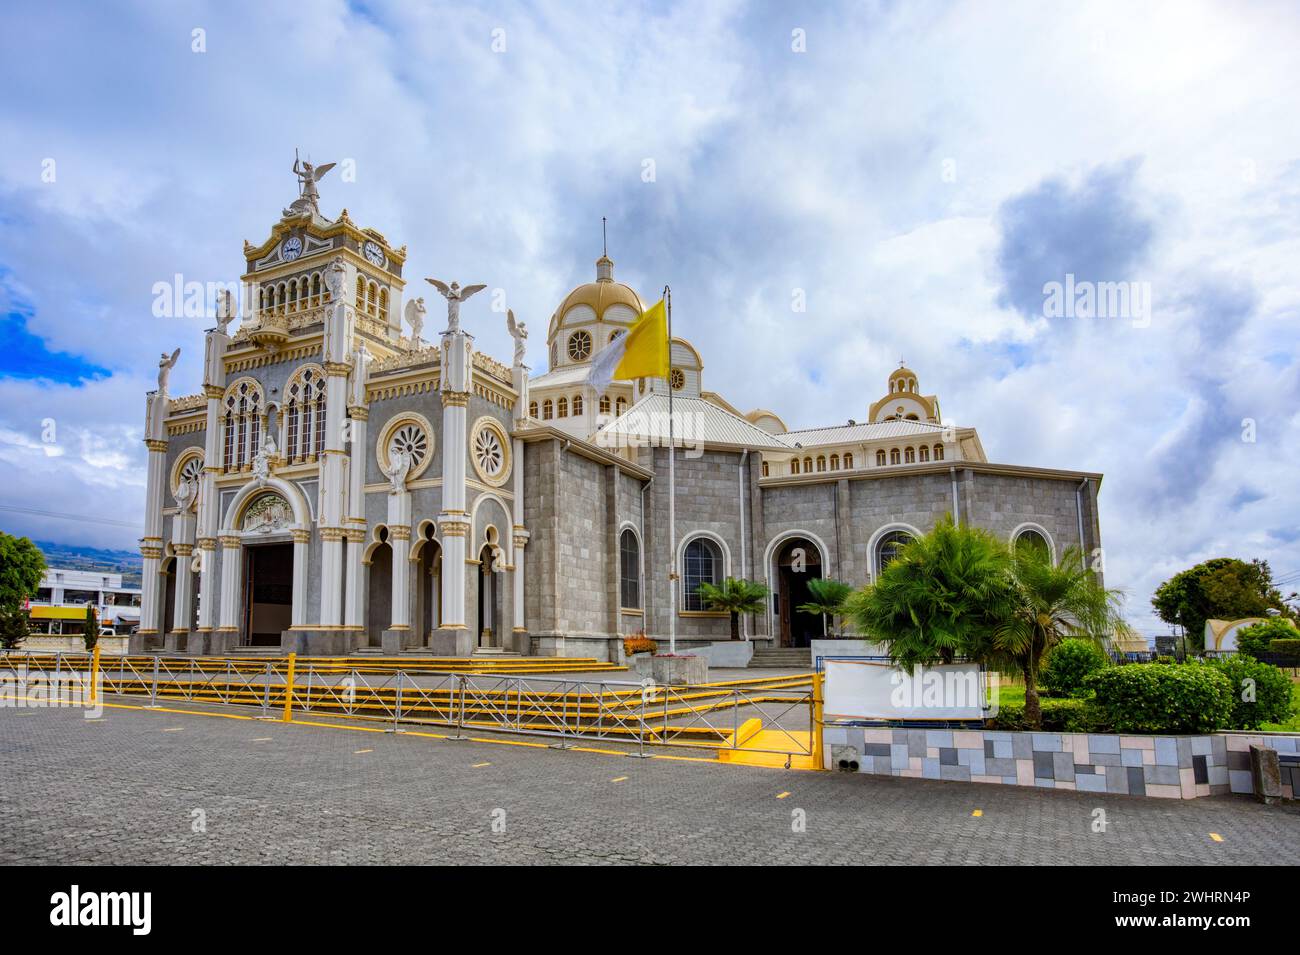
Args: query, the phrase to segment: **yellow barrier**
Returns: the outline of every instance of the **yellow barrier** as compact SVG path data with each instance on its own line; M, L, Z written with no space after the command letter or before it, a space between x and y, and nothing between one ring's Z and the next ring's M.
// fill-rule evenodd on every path
M98 698L98 678L99 674L101 649L97 641L93 648L91 659L91 684L90 701L92 705L96 703Z
M283 716L283 722L292 722L292 709L296 663L296 653L291 652L288 657L288 665L286 681L286 689Z

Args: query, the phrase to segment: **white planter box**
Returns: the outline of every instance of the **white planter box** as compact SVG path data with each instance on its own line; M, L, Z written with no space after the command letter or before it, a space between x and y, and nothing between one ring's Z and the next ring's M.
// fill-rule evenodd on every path
M708 658L703 655L657 655L653 657L653 678L657 683L671 685L695 685L707 682L708 676Z

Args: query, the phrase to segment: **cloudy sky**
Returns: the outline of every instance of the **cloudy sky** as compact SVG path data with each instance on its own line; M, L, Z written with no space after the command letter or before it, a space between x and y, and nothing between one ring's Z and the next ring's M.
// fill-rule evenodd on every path
M94 546L133 547L144 502L143 393L153 386L158 352L183 347L172 391L198 391L204 318L154 319L152 286L168 280L234 281L244 239L260 243L295 192L293 148L356 170L321 182L323 212L342 209L410 249L409 273L498 286L538 334L567 289L592 277L605 215L618 277L647 293L671 283L676 327L704 353L707 385L741 407L769 406L796 428L862 417L901 357L941 399L946 420L978 428L991 461L1104 471L1101 499L1108 582L1128 590L1130 619L1148 634L1161 631L1147 604L1154 585L1209 556L1265 557L1279 576L1300 569L1297 323L1300 319L1300 10L1293 3L869 3L798 5L730 2L467 4L309 2L6 3L0 25L0 528ZM1077 282L1134 282L1151 297L1147 316L1048 316L1043 286L1072 274ZM510 354L500 315L467 307L466 321L486 351ZM95 522L35 516L21 508L98 518Z

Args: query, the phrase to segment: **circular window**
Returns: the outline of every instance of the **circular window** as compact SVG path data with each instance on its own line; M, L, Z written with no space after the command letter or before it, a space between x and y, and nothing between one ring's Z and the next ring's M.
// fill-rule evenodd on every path
M407 478L414 479L424 472L431 460L434 446L431 425L425 417L408 411L396 417L381 431L376 446L376 455L382 470L386 472L391 460L390 453L395 450L401 450L410 455L411 463Z
M405 452L410 455L412 471L423 463L428 453L429 445L428 436L420 426L414 423L400 425L389 440L389 452L396 450Z
M501 426L493 419L485 417L476 422L470 448L471 460L478 475L485 483L495 486L503 484L509 476L510 464L509 440Z
M669 377L670 385L673 390L681 390L685 384L685 379L684 372L678 368L671 368Z
M592 338L588 332L580 330L571 335L568 340L568 355L572 361L583 361L590 357L592 345Z

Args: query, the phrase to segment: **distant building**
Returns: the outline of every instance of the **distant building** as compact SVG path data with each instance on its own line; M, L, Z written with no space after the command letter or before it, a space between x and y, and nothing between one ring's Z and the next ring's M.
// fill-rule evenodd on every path
M141 589L123 586L121 574L54 568L49 568L44 575L37 595L30 603L30 615L33 633L59 635L65 633L65 622L76 625L67 628L70 633L81 633L87 605L96 606L101 627L109 626L119 633L126 633L139 624L141 609Z

